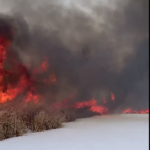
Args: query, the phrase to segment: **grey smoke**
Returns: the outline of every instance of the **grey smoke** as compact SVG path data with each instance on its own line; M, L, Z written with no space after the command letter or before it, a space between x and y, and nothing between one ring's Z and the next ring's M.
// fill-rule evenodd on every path
M103 1L96 1L92 4L85 0L75 3L65 3L57 1L49 0L38 1L34 0L0 0L0 4L5 6L9 11L4 12L8 18L8 24L12 24L16 33L14 40L13 49L18 56L21 62L25 65L32 64L33 67L38 65L46 55L51 66L46 76L51 72L55 72L59 85L58 87L51 87L48 89L40 86L38 90L44 92L48 100L54 101L62 99L72 91L77 90L77 96L72 100L76 101L89 100L93 97L97 100L100 105L102 97L109 99L111 90L114 93L116 98L114 103L108 103L108 107L113 111L117 109L123 109L127 107L132 107L135 109L144 109L148 108L149 98L149 73L149 22L149 0L129 0L125 2L124 1L114 0L114 7L103 5ZM3 14L1 18L5 18Z

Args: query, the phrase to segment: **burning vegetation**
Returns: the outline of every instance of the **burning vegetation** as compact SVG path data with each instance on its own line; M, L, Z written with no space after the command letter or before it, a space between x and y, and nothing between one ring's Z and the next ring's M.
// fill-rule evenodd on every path
M39 13L38 9L44 10L40 5L35 12L31 8L19 10L12 15L0 15L0 140L24 134L30 130L34 132L42 131L57 128L61 126L63 122L73 121L77 118L86 117L95 115L110 114L115 112L124 113L149 113L147 85L148 77L148 30L147 24L148 24L147 0L143 1L135 2L135 0L130 0L121 10L112 10L113 14L125 20L118 20L112 17L110 22L110 10L105 12L107 14L104 19L106 20L105 24L96 21L84 12L76 8L71 9L52 3L49 4L50 12L43 11ZM96 18L99 13L95 5L94 13ZM17 2L17 8L21 8L22 3ZM132 10L131 5L136 2L136 7ZM56 19L50 14L55 14ZM121 31L124 26L126 31ZM38 24L40 20L44 24ZM126 37L132 37L132 39L126 39ZM45 16L46 20L41 19ZM127 25L128 21L132 22ZM68 16L65 12L69 12ZM140 26L133 27L138 24ZM136 35L140 35L139 39ZM135 16L129 15L134 14Z

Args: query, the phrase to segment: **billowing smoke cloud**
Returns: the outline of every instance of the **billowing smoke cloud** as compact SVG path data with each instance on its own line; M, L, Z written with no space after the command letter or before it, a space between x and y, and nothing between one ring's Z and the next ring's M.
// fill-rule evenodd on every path
M74 101L90 100L93 96L100 103L103 97L108 99L112 91L115 95L115 103L110 103L108 107L113 111L120 108L131 107L138 109L148 108L149 90L149 79L148 75L149 69L149 26L149 7L148 9L149 0L127 0L127 2L115 0L110 2L112 2L111 6L103 1L96 0L92 2L84 0L75 2L69 1L61 1L45 0L41 1L33 0L0 0L0 4L8 9L0 17L0 28L3 23L12 26L15 33L12 50L13 49L21 61L25 66L32 65L33 67L38 65L46 55L51 67L47 73L54 72L59 82L59 86L48 89L40 86L39 91L45 92L48 100L56 100L66 96L70 91L77 90L77 95L74 99Z

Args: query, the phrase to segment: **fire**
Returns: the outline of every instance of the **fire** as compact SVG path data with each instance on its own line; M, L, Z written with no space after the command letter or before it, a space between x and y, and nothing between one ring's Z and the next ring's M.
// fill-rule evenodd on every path
M103 106L92 106L90 109L91 111L96 112L100 114L108 114L109 111L108 108L107 108Z
M55 107L55 108L59 108L64 106L65 104L65 108L67 106L69 108L80 109L85 108L89 108L90 111L99 113L100 114L108 114L109 112L108 108L104 106L100 105L98 105L96 100L93 98L89 101L76 102L71 105L68 106L68 101L73 97L69 97L71 98L66 99L61 103L56 104Z
M56 83L57 81L55 74L51 74L48 79L44 79L44 81L43 79L44 83L52 84L50 83Z
M36 78L38 74L42 74L48 71L49 65L47 58L44 58L44 61L37 67L30 70L32 68L28 68L19 63L17 60L12 59L11 61L14 66L14 67L13 71L9 71L4 69L4 63L7 58L7 52L8 52L11 45L11 42L5 38L0 36L0 103L4 103L8 101L14 100L17 96L21 94L25 95L24 97L24 101L26 102L33 101L36 103L43 100L44 96L37 93L35 85L36 84ZM69 101L77 94L77 91L74 91L64 100L62 102L55 104L54 108L59 108L63 106L76 109L89 108L90 111L99 113L100 114L108 114L110 110L106 107L107 101L107 100L103 98L101 104L96 103L98 102L93 97L91 100L79 102L75 102L69 105ZM48 78L42 79L43 84L50 85L51 85L58 82L55 73L50 73ZM135 111L129 108L129 109L123 111L123 113L149 113L149 110L147 110ZM16 84L15 85L8 81L10 76L13 76L17 78ZM115 102L115 97L114 93L111 92L111 100Z
M27 96L25 100L27 102L31 101L32 100L37 103L40 102L38 101L44 99L39 95L33 94L32 92L28 92Z
M6 93L2 93L1 91L5 90L4 89L2 81L4 80L4 76L8 73L7 72L3 70L3 62L5 61L6 57L6 52L8 48L10 43L9 42L8 40L3 37L0 36L0 103L2 100L2 102L8 100L6 99L11 98L11 96L7 96L7 94Z
M114 101L115 99L115 97L113 93L111 91L111 100Z
M97 105L97 101L93 98L89 101L87 101L79 103L80 102L76 103L76 108L80 109L78 108L90 107L90 110L94 112L100 113L101 114L105 114L109 112L108 108L107 108L103 106Z
M12 71L7 71L3 66L4 63L7 57L7 53L11 44L6 38L2 37L0 37L0 103L3 103L7 101L13 100L20 94L28 90L25 100L26 101L32 101L30 100L38 101L42 99L37 93L36 95L36 90L34 87L34 79L32 79L32 75L29 75L28 71L26 67L18 63L17 60L12 60L12 62L14 66L14 70ZM45 59L40 66L34 69L32 73L35 75L35 73L39 73L43 72L47 70L48 66L47 60ZM10 76L14 76L18 77L18 81L16 85L13 85L8 81Z
M149 113L149 110L143 110L137 111L130 108L125 110L124 109L123 113L130 113L143 114Z
M10 43L7 39L0 37L0 81L2 81L4 73L5 73L3 70L3 62L5 61L6 57L6 52L10 44Z
M37 94L35 86L35 79L37 74L41 74L47 71L49 66L46 57L44 60L37 68L32 68L34 69L30 71L31 73L29 74L29 71L26 66L24 66L18 62L18 61L11 58L12 66L13 64L14 69L13 71L9 71L4 69L3 65L7 57L7 53L11 45L11 43L6 38L2 37L0 37L0 103L5 103L3 102L14 100L19 94L24 93L26 92L25 101L27 102L32 100L33 101L39 101L43 99L43 97L42 96ZM45 83L48 84L53 83L57 81L55 74L54 73L50 75L48 79L44 79ZM9 77L12 76L10 77L14 76L17 77L17 81L18 80L16 85L12 85L9 81Z
M44 59L44 60L37 68L33 69L32 74L42 73L47 71L49 67L47 58Z
M90 101L78 102L75 103L74 106L77 110L78 109L86 107L90 107L90 110L94 112L100 113L101 114L105 114L109 112L108 109L109 108L105 108L107 107L97 105L97 102L93 97Z
M78 102L75 103L74 106L76 109L87 107L95 106L96 104L96 100L92 98L90 101Z

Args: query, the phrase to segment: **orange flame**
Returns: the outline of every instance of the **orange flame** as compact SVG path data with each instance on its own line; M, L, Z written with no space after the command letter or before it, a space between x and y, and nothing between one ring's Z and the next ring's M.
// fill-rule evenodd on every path
M111 100L114 101L115 99L115 97L113 93L111 91Z
M24 92L28 89L28 92L25 99L26 102L33 100L34 101L39 101L43 98L41 96L36 93L36 89L34 87L34 80L29 77L27 71L26 67L25 67L20 64L13 58L12 57L12 62L14 66L15 69L14 72L11 72L7 71L3 68L3 64L5 61L7 55L6 55L10 45L10 43L7 39L0 37L0 103L3 103L7 101L13 100L20 94ZM48 62L46 58L45 59L41 64L40 66L34 69L33 70L32 72L33 76L38 73L46 72L49 66L48 67ZM9 80L4 77L15 75L13 76L18 76L16 75L20 74L18 77L18 82L17 84L12 86L10 83L5 83L4 79L5 80ZM56 81L56 78L54 74L50 76L49 82L53 82ZM6 85L6 91L2 90L5 88Z
M32 73L34 74L38 73L42 73L47 71L49 66L48 63L48 61L46 57L44 60L37 68L33 69Z
M97 102L93 97L90 101L78 102L75 103L74 106L76 109L85 108L86 107L90 107L90 110L94 112L101 113L99 114L104 114L108 113L108 108L105 108L107 107L97 105Z
M149 110L143 110L137 111L133 110L130 108L125 110L124 109L123 113L130 113L143 114L149 113Z

